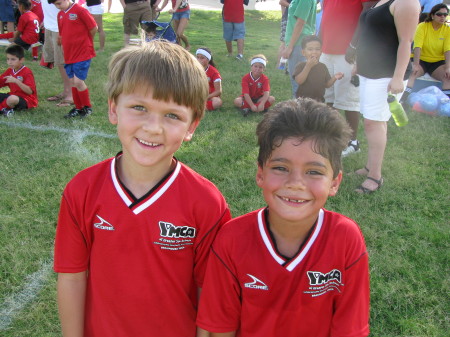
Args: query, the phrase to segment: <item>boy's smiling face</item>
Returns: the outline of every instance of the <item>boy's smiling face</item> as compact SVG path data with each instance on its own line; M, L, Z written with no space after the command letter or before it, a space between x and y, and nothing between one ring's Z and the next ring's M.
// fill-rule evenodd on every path
M251 66L251 72L253 77L255 78L259 78L263 73L265 69L265 67L262 63L256 62L252 65Z
M342 178L341 172L334 179L332 167L329 160L313 151L313 140L306 140L301 142L297 139L289 138L284 140L280 146L274 148L270 157L263 167L258 167L256 178L257 185L263 190L263 195L269 207L269 222L275 226L291 225L311 227L317 219L319 211L325 204L328 197L336 194Z
M168 171L172 162L172 157L184 141L188 141L192 138L199 121L193 121L193 112L191 108L179 105L172 101L168 102L153 99L153 90L151 88L128 94L121 93L115 102L109 101L109 119L111 123L117 125L118 136L122 144L123 154L123 161L134 168L138 167L158 169L162 171Z

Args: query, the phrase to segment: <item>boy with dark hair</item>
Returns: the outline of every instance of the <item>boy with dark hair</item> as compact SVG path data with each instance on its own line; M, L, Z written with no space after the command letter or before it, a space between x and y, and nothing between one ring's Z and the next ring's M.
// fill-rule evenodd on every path
M243 337L352 336L368 336L369 294L369 280L367 251L360 229L354 221L342 215L323 209L328 197L336 194L342 179L341 154L350 137L350 129L342 116L336 111L311 99L299 99L280 103L269 110L257 127L259 151L256 181L262 191L268 206L232 220L221 229L212 247L202 294L197 322L200 327L211 332L212 337L239 336Z
M65 70L71 82L73 99L75 106L64 118L85 117L91 114L92 110L88 87L85 82L89 69L92 58L96 56L93 43L93 39L97 31L97 25L93 17L85 8L73 3L69 0L48 0L48 2L54 4L60 11L57 18L59 31L59 41L62 46L64 52Z
M320 38L314 35L308 35L303 38L301 43L302 49L302 55L306 58L306 62L302 62L298 63L292 76L298 85L296 97L312 98L320 102L325 102L324 96L326 88L330 88L336 81L342 79L344 73L338 72L332 78L325 64L318 62L322 53L322 42Z
M18 21L17 29L16 31L3 34L0 34L0 39L12 39L12 42L22 47L27 50L34 44L39 43L40 21L39 17L32 11L32 4L30 0L17 0L18 7L21 15ZM38 50L37 46L32 48L32 52L33 60L38 60Z
M229 209L219 190L209 181L176 159L174 155L183 142L191 139L203 115L208 91L208 86L204 70L191 54L178 45L166 42L155 41L141 46L132 46L116 53L110 61L108 86L109 121L117 127L118 136L122 144L122 151L115 156L81 172L67 185L63 194L56 233L54 270L58 273L58 298L60 317L64 336L129 336L149 337L158 336L196 336L196 309L211 244L219 228L230 219Z
M4 116L9 117L14 114L14 109L19 110L32 108L38 106L38 101L34 76L31 70L23 64L24 62L24 49L18 45L11 45L6 50L6 57L9 68L0 76L0 87L8 86L11 92L7 93L0 93L0 113Z

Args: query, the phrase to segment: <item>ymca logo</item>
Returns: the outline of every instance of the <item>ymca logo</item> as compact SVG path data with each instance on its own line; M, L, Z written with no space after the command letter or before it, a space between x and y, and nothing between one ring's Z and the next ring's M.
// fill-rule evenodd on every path
M253 282L249 282L244 284L244 287L249 288L264 290L269 290L268 286L263 282L254 276L250 274L246 274L251 278L252 278Z
M196 229L192 227L186 226L175 226L172 224L167 222L161 221L159 223L160 231L160 235L163 237L180 238L195 238L196 234Z
M77 14L75 14L71 13L70 15L69 13L69 20L77 20Z
M108 222L102 218L98 215L96 215L100 222L96 223L94 223L94 227L103 230L105 230L112 231L116 229Z
M325 274L320 272L310 271L307 272L307 273L311 287L312 286L322 285L327 283L330 281L334 280L338 282L339 283L341 283L341 273L338 269L333 269L333 270Z
M20 76L15 77L20 81L23 82L23 78L24 77Z

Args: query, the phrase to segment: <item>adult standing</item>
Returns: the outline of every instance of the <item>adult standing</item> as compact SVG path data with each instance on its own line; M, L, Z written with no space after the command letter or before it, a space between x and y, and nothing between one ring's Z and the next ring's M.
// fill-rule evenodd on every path
M326 89L325 96L325 102L337 109L344 110L347 122L352 130L351 139L347 147L342 154L344 156L361 151L357 137L359 122L359 88L351 83L352 71L353 66L345 60L345 55L355 32L361 12L373 6L378 1L368 0L324 0L323 5L323 10L320 33L323 43L322 47L323 51L320 61L326 65L330 74L334 74L340 72L344 74L343 78L335 83L332 87Z
M14 31L15 17L13 5L13 0L0 0L0 21L2 25L3 25L3 21L7 23L7 29L9 33ZM3 26L1 32L3 33Z
M387 122L391 116L386 96L389 92L398 96L402 93L411 69L410 58L411 47L420 12L420 6L418 0L380 0L374 7L361 14L359 39L357 45L357 71L360 76L360 96L361 112L364 118L364 127L368 145L368 157L365 167L356 171L357 174L366 175L365 181L355 190L359 193L370 193L379 189L383 183L381 170L387 141Z
M138 34L138 28L142 21L152 21L152 10L149 0L119 0L122 6L124 11L123 15L124 37L124 44L126 47L129 43L131 34Z
M106 37L105 32L103 28L103 12L104 14L103 0L86 0L86 5L89 12L93 17L96 22L98 28L99 42L99 50L100 52L104 51L105 41Z
M223 23L223 37L225 41L228 54L226 56L232 56L233 50L232 42L236 40L238 53L235 59L243 60L244 42L246 30L245 29L244 4L248 6L248 0L220 0L223 5L222 13Z
M57 95L46 98L49 101L59 102L57 106L68 106L73 104L73 100L70 80L69 79L64 68L64 58L62 48L58 43L59 33L57 21L57 17L59 10L53 4L49 4L47 0L42 0L41 3L44 16L45 38L43 50L43 58L46 63L53 63L55 67L57 67L63 82L63 91Z
M316 13L316 0L293 0L289 6L288 11L288 19L285 37L286 47L281 57L288 59L288 69L290 76L293 97L294 99L297 91L298 85L293 77L297 63L304 61L306 59L302 56L301 47L301 41L305 35L312 35L315 33Z

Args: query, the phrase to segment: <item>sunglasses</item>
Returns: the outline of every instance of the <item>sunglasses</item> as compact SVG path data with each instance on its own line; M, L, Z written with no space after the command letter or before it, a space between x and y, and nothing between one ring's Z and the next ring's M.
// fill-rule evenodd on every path
M438 13L433 14L439 17L444 16L444 17L448 16L448 13L436 12Z

